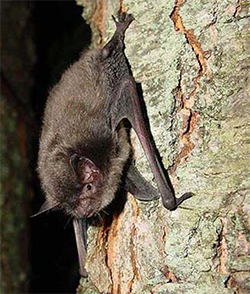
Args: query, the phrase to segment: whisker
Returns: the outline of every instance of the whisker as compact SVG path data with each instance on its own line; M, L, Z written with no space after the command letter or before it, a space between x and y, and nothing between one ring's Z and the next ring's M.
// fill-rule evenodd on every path
M64 227L64 231L65 230L69 223L73 218L74 216L71 214L68 219Z
M109 216L109 213L107 212L103 209L100 211L102 212Z
M103 220L101 214L98 212L96 212L96 215L100 221L101 223Z

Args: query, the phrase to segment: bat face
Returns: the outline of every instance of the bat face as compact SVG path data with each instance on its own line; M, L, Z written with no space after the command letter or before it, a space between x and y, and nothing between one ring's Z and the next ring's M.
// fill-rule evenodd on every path
M59 126L55 129L51 127L50 120L45 122L40 141L40 145L38 163L38 171L43 189L46 194L46 200L45 205L41 208L40 213L56 206L56 210L61 210L68 215L78 218L87 218L92 216L108 205L113 199L118 188L122 172L129 155L130 150L130 146L127 139L127 134L124 128L118 129L118 135L113 135L110 130L106 136L101 123L96 127L91 123L91 127L95 133L93 136L89 136L90 131L86 132L86 121L81 118L82 123L77 123L75 133L73 133L72 126L72 116L62 122L60 121L59 125L64 124L62 135L59 135ZM64 126L69 122L69 126ZM77 137L73 136L77 133ZM64 130L68 128L67 132Z
M105 177L104 173L88 158L74 154L71 156L63 156L54 160L48 155L48 160L40 162L40 172L39 170L43 188L47 196L46 202L48 202L50 207L56 206L56 209L61 210L67 214L79 218L89 217L102 208L103 198L102 200L103 191L105 188L105 182L104 184Z
M104 181L105 177L103 172L89 159L85 157L80 157L75 154L70 157L70 163L73 170L76 174L78 181L79 196L76 201L76 209L71 213L79 218L88 217L92 216L95 212L99 211L101 206L101 197L103 193Z
M106 199L104 196L106 188L105 181L107 181L108 176L89 159L85 157L76 155L61 157L57 162L49 160L47 163L45 162L40 163L40 169L43 165L47 167L40 171L40 175L43 188L47 196L46 202L48 202L50 207L56 206L56 209L61 210L67 214L79 218L86 218L91 216L102 209Z

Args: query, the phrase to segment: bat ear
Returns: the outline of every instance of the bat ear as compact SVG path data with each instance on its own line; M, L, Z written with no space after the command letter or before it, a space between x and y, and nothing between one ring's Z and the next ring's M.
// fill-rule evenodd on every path
M37 213L31 216L30 217L32 218L37 216L41 214L54 208L59 205L59 203L53 204L50 203L46 200Z
M70 158L70 163L71 167L76 174L77 172L77 167L79 160L79 156L77 154L73 154Z

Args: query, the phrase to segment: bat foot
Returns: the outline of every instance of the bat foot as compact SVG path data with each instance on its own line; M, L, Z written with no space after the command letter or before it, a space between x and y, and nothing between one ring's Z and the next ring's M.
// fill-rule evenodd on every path
M126 30L134 19L133 15L128 13L119 11L117 19L112 15L112 17L116 25L116 29L115 33L110 41L106 45L102 50L102 58L105 59L110 56L112 51L117 50L123 50L124 46L124 42L123 41Z
M115 23L117 28L117 32L120 34L124 35L124 34L126 30L134 19L133 15L131 14L127 14L126 12L122 12L120 11L119 10L117 20L113 15L112 17Z

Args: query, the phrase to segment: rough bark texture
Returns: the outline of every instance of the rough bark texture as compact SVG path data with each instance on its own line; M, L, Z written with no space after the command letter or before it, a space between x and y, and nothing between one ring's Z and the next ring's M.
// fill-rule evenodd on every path
M33 84L32 71L35 61L35 52L32 37L32 27L30 22L31 10L31 2L17 2L7 1L1 3L1 97L0 116L1 120L0 137L0 162L1 168L0 187L1 231L1 274L0 293L27 293L29 288L29 279L30 269L28 252L30 232L28 220L30 213L29 205L32 196L32 192L28 184L29 180L28 163L29 150L27 148L28 132L31 116L28 105L31 93L31 87ZM6 80L2 80L2 73L4 74Z
M115 28L110 17L122 6L128 9L136 18L126 34L126 53L131 64L135 78L142 86L152 132L166 168L168 168L177 196L189 191L195 192L196 196L181 205L176 211L171 212L164 210L159 200L152 203L138 202L129 194L124 208L118 216L114 215L110 225L89 228L88 261L87 266L89 281L81 280L77 293L108 293L117 294L140 293L144 294L179 293L191 294L218 293L225 294L234 293L241 294L250 292L250 242L249 238L250 224L250 123L249 119L250 97L249 68L250 64L249 11L249 1L226 1L206 0L202 1L162 0L91 1L79 0L77 4L84 5L84 17L91 25L93 32L93 44L100 47L111 36ZM148 180L152 178L144 155L133 133L132 135L138 166Z

